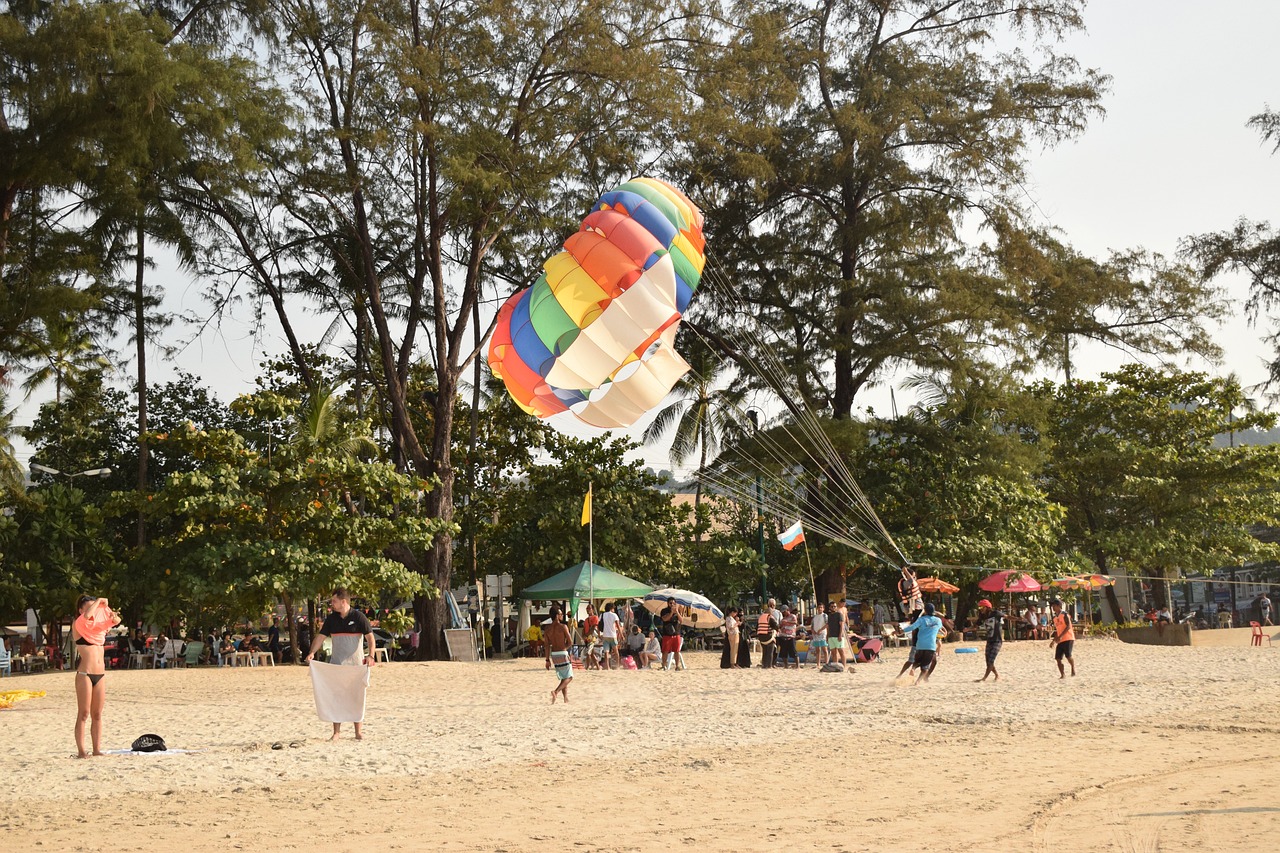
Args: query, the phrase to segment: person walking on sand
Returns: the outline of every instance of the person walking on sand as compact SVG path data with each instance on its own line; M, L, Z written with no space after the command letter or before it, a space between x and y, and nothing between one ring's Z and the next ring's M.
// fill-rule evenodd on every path
M351 606L349 593L345 588L340 587L334 590L329 603L330 611L313 639L304 663L310 663L323 644L326 637L333 643L329 663L340 666L374 666L375 639L370 621L364 613ZM353 721L355 740L363 740L362 723L362 719ZM332 722L333 730L330 740L337 740L340 736L341 722ZM367 689L367 673L365 673L363 689ZM360 701L361 713L363 717L363 701ZM367 655L363 650L367 643Z
M1268 596L1264 593L1260 594L1258 603L1259 607L1260 624L1264 626L1269 626L1273 625L1271 614L1272 610L1272 603Z
M604 612L600 618L600 630L603 653L603 668L608 670L613 668L613 660L621 669L621 659L619 647L621 619L616 612L614 602L610 602L605 605Z
M79 657L75 679L77 714L74 730L78 758L101 756L102 714L105 704L105 668L104 645L107 632L121 621L108 605L107 599L84 595L78 601L78 615L72 625L72 634ZM85 722L90 723L92 753L86 752L84 740Z
M994 681L998 682L1000 677L996 669L996 660L1002 648L1004 630L1007 619L1006 615L994 608L991 602L985 598L978 602L981 617L984 621L987 634L985 651L986 671L981 679L977 679L978 682L985 682L989 676L994 676Z
M551 692L551 703L555 704L557 693L567 705L567 689L573 678L572 662L569 649L572 641L571 635L563 620L563 615L558 607L552 607L551 612L551 624L544 628L543 635L546 652L545 662L548 670L554 668L558 681L557 685Z
M1065 678L1064 658L1070 665L1071 674L1074 678L1076 671L1073 655L1073 648L1075 637L1071 617L1064 611L1061 599L1054 598L1051 602L1052 617L1051 622L1052 635L1050 639L1051 647L1056 646L1055 653L1055 658L1061 679Z
M573 643L573 637L564 621L564 616L559 607L552 607L552 624L543 627L544 647L547 651L547 670L556 667L557 685L552 691L552 704L556 704L556 694L559 693L564 700L564 704L568 704L568 683L573 680L573 661L568 650Z
M933 603L927 603L921 616L909 625L903 628L903 632L915 632L913 663L913 668L919 668L920 672L915 681L914 686L927 681L936 667L937 656L937 638L946 620L935 615L935 609Z

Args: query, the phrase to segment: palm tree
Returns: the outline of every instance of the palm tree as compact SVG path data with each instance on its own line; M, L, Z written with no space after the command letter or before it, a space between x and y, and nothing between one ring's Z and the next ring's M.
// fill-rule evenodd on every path
M696 346L687 358L692 368L671 391L675 398L643 432L643 441L647 444L655 443L674 427L670 458L675 465L683 464L696 450L699 455L695 493L695 518L697 518L702 496L702 485L708 457L718 455L722 446L741 439L744 435L741 416L745 393L740 385L728 384L728 362L718 358L708 347Z
M40 363L22 384L27 400L40 387L50 380L55 381L55 402L60 405L63 388L72 386L82 377L92 371L110 369L110 363L100 353L90 333L65 319L46 323L44 339L32 347L30 356Z
M339 397L335 387L324 385L315 385L298 414L291 443L295 447L305 452L321 448L345 458L353 458L363 455L376 455L380 450L370 437L346 431L339 418Z
M24 492L25 480L23 468L17 458L15 449L10 439L14 432L13 422L14 410L5 410L6 398L0 390L0 497L6 499L13 496L20 495Z

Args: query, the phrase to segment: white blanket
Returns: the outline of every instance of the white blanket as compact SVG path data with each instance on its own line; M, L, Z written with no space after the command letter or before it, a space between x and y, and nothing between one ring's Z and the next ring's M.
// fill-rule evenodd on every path
M333 723L354 722L363 722L367 689L370 682L369 667L364 665L346 666L320 662L312 660L309 666L318 717L322 720Z

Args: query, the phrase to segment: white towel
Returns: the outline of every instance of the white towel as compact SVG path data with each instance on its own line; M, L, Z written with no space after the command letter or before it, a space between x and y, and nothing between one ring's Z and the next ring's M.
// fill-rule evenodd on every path
M346 666L320 662L312 660L309 667L318 717L322 720L333 723L362 722L364 717L366 693L370 680L369 667L364 665Z

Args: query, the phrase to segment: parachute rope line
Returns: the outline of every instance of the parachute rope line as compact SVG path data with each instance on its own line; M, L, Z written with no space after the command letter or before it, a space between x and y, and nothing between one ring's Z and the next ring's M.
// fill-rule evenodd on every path
M829 488L810 489L803 503L797 495L798 484L758 465L750 470L728 461L703 471L703 482L747 504L759 499L769 515L779 521L799 518L806 528L896 568L910 564L840 456L806 398L800 394L794 377L787 371L763 327L729 285L726 277L714 260L709 259L702 280L739 315L748 319L764 361L751 356L751 349L742 345L748 341L748 324L731 326L726 336L737 351L736 363L749 367L776 394L794 418L791 425L784 421L776 426L815 467L818 474L825 474ZM796 464L795 455L765 431L758 431L753 438L782 469ZM769 495L756 496L751 482L757 476L770 481ZM843 524L844 513L835 500L845 501L855 517L853 526ZM876 548L876 538L895 552L901 562L890 560ZM714 351L720 348L689 323L687 327ZM875 535L867 537L859 526L868 527ZM742 407L734 407L741 416L747 416ZM793 424L800 436L791 430Z

